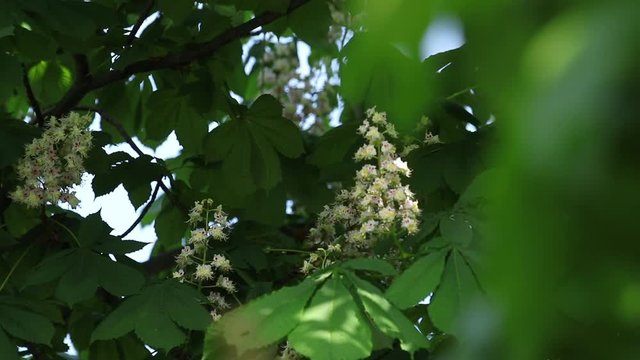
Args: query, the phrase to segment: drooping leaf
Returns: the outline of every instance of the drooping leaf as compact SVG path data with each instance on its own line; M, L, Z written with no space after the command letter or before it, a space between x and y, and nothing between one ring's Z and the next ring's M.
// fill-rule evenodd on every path
M426 298L436 287L439 283L441 278L445 262L445 257L446 253L439 251L420 258L410 266L403 273L398 276L387 290L385 294L388 299L396 306L401 309L405 309L415 305Z
M0 356L4 359L18 359L18 354L16 345L12 343L5 332L0 328Z
M479 288L476 280L470 268L461 253L457 250L452 250L447 261L440 285L434 295L429 307L429 315L434 324L441 330L451 334L456 334L457 330L456 321L467 305L473 298L479 294Z
M144 284L144 278L139 272L128 266L113 261L86 248L76 248L62 251L44 259L41 263L37 265L27 278L26 286L37 285L60 278L56 288L56 296L69 304L73 304L92 296L99 285L111 293L119 296L131 294L137 291Z
M356 270L369 271L376 272L380 274L389 276L397 274L396 268L395 270L392 265L385 261L380 259L374 258L357 258L355 259L349 260L343 263L342 266L352 269Z
M455 244L463 246L467 245L471 242L473 235L472 227L469 221L461 214L451 214L450 216L446 216L441 219L439 224L441 233L446 239Z
M24 340L40 344L50 344L52 338L54 333L54 328L51 322L45 317L39 314L25 309L11 302L4 301L4 297L0 299L0 327L4 329L7 333Z
M307 161L311 164L321 168L344 161L349 151L355 144L358 140L356 133L357 125L354 123L348 123L332 129L330 130L321 137L313 152L307 157Z
M172 280L167 281L147 287L138 295L131 296L122 304L112 312L97 326L92 335L91 341L115 339L133 331L146 343L154 347L168 350L182 343L186 337L180 327L193 330L204 330L210 322L210 317L208 313L200 304L202 296L188 286Z
M282 106L272 95L262 95L254 102L246 113L247 119L255 128L260 130L270 142L273 147L282 155L291 158L295 158L301 155L304 151L300 129L293 124L293 122L282 117Z
M356 287L356 290L370 318L379 329L385 334L393 338L399 339L401 344L401 348L408 352L413 353L422 348L428 348L428 343L426 339L426 334L421 334L412 322L386 299L382 292L376 287L352 274L349 274L349 278Z
M222 161L222 169L223 178L229 188L241 198L253 193L258 189L269 191L278 185L282 179L282 173L280 156L295 158L301 155L304 151L300 130L289 120L282 117L282 106L276 99L269 95L263 95L254 102L250 108L238 107L238 118L230 120L213 129L206 138L204 144L205 156L208 162Z
M223 330L224 336L228 344L237 347L239 355L251 349L260 348L278 341L285 337L300 321L304 307L317 285L316 280L309 279L296 286L283 288L252 301L225 315L215 326Z
M368 324L349 291L343 284L339 276L334 273L317 292L312 299L310 304L304 311L300 323L289 335L288 340L297 352L315 360L323 360L338 359L347 360L364 358L369 355L372 349L372 333Z
M135 158L129 156L121 152L108 155L112 162L111 167L102 173L96 174L93 180L92 185L96 196L100 196L113 191L121 183L127 191L129 199L134 207L138 208L148 199L151 193L151 182L155 181L162 177L166 172L165 168L161 165L153 161L152 157L145 155Z
M327 35L331 21L331 15L326 1L318 0L311 0L310 2L295 10L289 17L289 27L304 41L313 45L320 45L327 42Z
M232 359L239 360L273 360L276 356L278 352L278 345L275 344L260 348L248 350L241 354L239 354L237 348L228 344L225 340L224 335L224 329L217 326L209 326L205 335L202 360Z

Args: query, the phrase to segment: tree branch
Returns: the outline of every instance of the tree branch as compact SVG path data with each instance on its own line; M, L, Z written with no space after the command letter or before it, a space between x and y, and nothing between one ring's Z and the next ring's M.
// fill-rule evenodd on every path
M23 63L21 64L22 70L22 78L28 100L35 114L35 119L38 126L40 127L44 126L44 118L41 111L39 104L33 92L28 76L28 70L25 64Z
M154 274L171 267L171 266L175 265L175 257L181 252L182 248L178 248L157 255L151 258L142 264L143 269L150 274ZM291 237L301 244L307 238L311 227L310 225L302 225L290 224L279 227L279 231L286 236Z
M128 35L125 43L125 47L128 47L132 45L136 37L136 34L140 29L144 21L148 18L155 3L155 0L149 0L146 5L144 10L142 12Z
M142 220L147 213L150 209L155 201L162 182L162 178L159 178L155 187L153 191L150 199L143 209L139 216L125 232L117 236L121 239L128 235Z
M45 112L44 116L58 116L69 111L89 92L115 82L127 79L133 75L158 70L183 66L197 60L209 57L222 47L239 38L250 35L252 31L259 27L266 25L290 13L311 0L291 0L288 10L283 14L270 12L263 13L244 23L228 29L207 42L193 45L184 51L156 58L152 58L131 63L122 69L113 69L88 81L75 83L57 104Z

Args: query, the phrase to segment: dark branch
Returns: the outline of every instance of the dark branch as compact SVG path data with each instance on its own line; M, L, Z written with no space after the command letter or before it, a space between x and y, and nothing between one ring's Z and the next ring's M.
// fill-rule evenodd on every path
M87 57L83 54L73 54L73 57L75 65L75 82L82 82L87 81L90 75L89 66Z
M73 108L73 109L81 111L88 111L97 113L109 124L113 126L135 152L140 156L145 155L143 151L138 147L120 123L104 111L98 108L86 106L81 106ZM164 192L172 203L180 209L184 214L188 214L188 210L168 187L160 180L158 183L160 187Z
M139 224L150 209L155 201L162 182L162 178L157 180L157 183L153 191L150 199L143 209L139 216L125 232L118 236L119 238L123 238L129 234Z
M240 25L230 28L209 41L201 44L195 44L182 52L171 54L161 57L138 61L128 65L120 70L114 69L85 82L76 82L56 105L45 112L45 116L58 116L69 111L89 92L115 82L124 80L135 74L144 73L156 70L179 67L186 65L192 62L212 56L219 49L237 39L250 35L252 31L259 27L266 25L288 14L311 0L292 0L287 12L281 14L269 12L263 13Z
M164 253L159 254L156 256L152 257L147 261L142 264L143 269L149 274L155 274L159 272L169 268L175 265L175 259L177 255L181 252L182 248L178 248Z
M22 73L23 77L22 78L28 100L35 114L35 119L38 126L40 127L44 126L44 118L41 111L39 104L33 92L28 76L28 71L27 67L23 62L22 67Z
M145 271L150 274L153 274L169 268L175 265L175 257L181 252L181 248L171 250L157 255L151 258L142 264ZM279 231L283 234L295 240L299 243L303 243L308 236L310 227L309 225L300 225L291 224L280 227Z
M132 45L136 37L136 34L140 29L142 25L146 18L148 18L153 8L155 1L153 0L149 0L146 5L145 8L142 12L128 35L125 43L125 47L128 47Z

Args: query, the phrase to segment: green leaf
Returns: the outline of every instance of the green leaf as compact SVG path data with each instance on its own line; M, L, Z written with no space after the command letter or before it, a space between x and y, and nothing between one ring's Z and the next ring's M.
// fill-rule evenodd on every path
M236 348L226 343L224 336L224 329L216 326L210 326L205 335L202 360L232 359L237 360L271 360L275 359L278 352L278 346L277 344L257 349L252 349L245 352L241 355L238 353Z
M182 23L189 14L193 9L194 3L188 0L158 0L158 7L161 12L173 20L177 24Z
M168 90L164 89L153 92L146 101L145 106L148 110L145 114L145 131L146 139L158 142L164 141L171 132L175 129L180 117L180 106L181 98L177 96L173 90Z
M348 289L344 286L339 276L334 274L317 292L312 299L310 304L304 311L300 323L289 335L288 339L290 344L301 354L315 360L332 360L339 359L343 360L360 359L368 356L372 350L372 337L371 330L350 293Z
M94 258L91 256L90 252L85 249L78 249L72 253L69 259L70 266L60 279L56 291L56 297L71 305L83 300L90 298L95 292L98 286L98 273L93 263Z
M24 146L31 141L41 133L37 128L30 126L23 122L17 120L0 118L0 168L7 166L12 164L22 157L24 153Z
M67 271L72 264L73 255L75 250L71 249L67 249L56 253L53 255L46 258L31 271L27 277L25 286L41 284L51 281L58 278Z
M177 118L175 130L177 138L183 147L183 153L194 154L202 153L203 141L208 131L208 123L200 114L193 109L192 105L183 100L176 106L180 106L179 120Z
M141 296L133 296L128 298L119 306L108 315L94 330L91 336L91 342L99 340L108 340L117 338L122 336L133 330L136 322L137 315L141 308L145 306L146 298Z
M170 318L179 325L185 328L201 330L206 328L209 324L210 315L198 302L201 297L200 293L191 287L181 283L175 282L171 282L166 291L171 295L165 299L165 308Z
M344 267L357 270L370 271L379 273L383 275L391 276L397 274L397 272L392 265L385 261L380 259L374 258L357 258L346 261L342 265Z
M4 53L0 53L0 78L4 80L0 84L0 101L4 102L13 92L16 88L20 86L21 80L21 69L18 61L14 57ZM0 127L1 127L4 122L5 121L0 121ZM4 166L0 161L0 167Z
M146 311L146 309L140 309L142 312L138 314L135 329L135 333L148 344L152 347L163 349L170 349L183 343L186 337L184 333L180 330L168 316L160 312L150 311Z
M144 278L141 273L126 265L111 260L107 257L97 254L86 248L64 250L44 259L27 277L26 286L38 285L60 278L55 292L56 297L72 305L93 295L97 287L101 286L110 293L119 296L135 293L144 283Z
M249 128L253 140L255 145L253 148L254 152L253 157L263 161L254 161L254 172L258 186L263 189L271 189L281 181L282 177L280 163L278 156L264 135L259 131L253 128Z
M425 299L436 287L439 284L443 270L445 261L445 252L434 252L417 260L399 276L393 282L386 292L386 297L396 306L401 309L405 309L410 307Z
M11 204L4 210L4 218L6 222L8 232L15 237L20 237L40 223L40 218L37 209L30 209L22 205L12 201Z
M311 164L321 168L342 162L358 140L356 133L357 125L354 123L348 123L330 130L321 137L313 152L308 156L307 161Z
M19 57L26 60L35 61L51 58L55 55L56 46L56 42L43 34L33 31L27 30L22 27L15 27L14 31L15 35L15 48L19 53Z
M427 75L421 64L417 59L409 57L394 44L389 43L372 33L357 33L349 42L343 52L348 57L349 61L340 67L341 93L347 103L356 104L362 103L366 107L377 106L378 111L386 112L390 121L395 124L399 132L408 134L415 129L415 121L421 117L425 108L434 96L430 88ZM400 93L404 95L401 97L395 96Z
M187 219L180 209L172 204L166 197L162 208L156 219L154 226L158 239L154 245L154 251L159 250L163 251L179 247L181 245L181 241L187 228Z
M209 162L220 161L224 160L227 156L234 144L236 137L240 136L239 132L240 130L238 121L227 121L213 129L206 138L204 147L205 153L205 157Z
M140 250L146 246L150 244L150 243L141 242L132 240L122 240L116 237L111 236L108 240L99 244L93 246L92 249L101 253L117 255L122 255L134 252Z
M441 330L448 333L453 334L457 333L456 321L468 302L474 298L479 292L479 288L472 271L459 251L452 250L447 262L441 283L434 295L429 307L429 315L434 324Z
M42 344L49 344L54 333L54 328L50 321L45 317L39 314L19 308L15 305L4 302L0 302L0 326L8 333L18 338L31 342Z
M262 95L255 101L247 112L246 116L248 120L254 127L254 129L262 132L270 142L273 147L282 155L291 158L295 158L301 155L304 151L300 129L289 120L282 117L282 104L271 95Z
M304 151L300 130L290 121L282 117L282 107L276 99L269 95L263 95L256 100L249 109L238 106L238 117L228 121L213 129L206 138L204 143L205 155L208 162L222 161L222 174L227 187L241 199L259 189L270 190L276 187L282 180L281 161L278 154L286 157L293 158L300 156Z
M237 347L240 355L248 350L262 347L276 342L284 338L299 322L305 305L316 287L316 280L308 279L298 285L291 287L286 287L254 300L226 314L217 324L213 325L222 329L227 343Z
M54 103L62 97L72 84L72 74L70 69L57 61L41 61L34 66L30 68L28 72L35 97L43 104L49 104Z
M305 42L312 45L320 45L328 42L327 36L331 22L331 15L326 1L322 0L311 0L311 1L297 9L289 16L289 27L295 32L297 36Z
M143 285L145 281L141 273L128 266L121 263L112 261L102 256L92 255L93 263L99 273L98 276L98 281L101 286L110 293L118 296L122 296L132 294L138 291Z
M223 173L227 184L234 184L234 187L238 193L246 195L254 192L256 188L253 179L251 168L252 159L251 158L251 150L252 144L248 130L246 126L240 126L234 145L230 151L222 166Z
M383 333L393 338L399 339L403 350L413 353L422 348L428 348L428 343L426 339L426 335L421 334L416 328L413 323L387 300L378 288L352 274L348 274L349 278L356 287L356 290L370 318Z
M8 337L6 333L0 328L0 358L5 359L19 359L16 345L11 342Z
M443 236L452 243L463 246L469 245L473 237L473 231L470 222L461 214L452 214L449 216L443 217L440 221L440 231Z
M210 316L200 303L203 299L201 295L194 290L173 280L168 280L161 283L147 287L138 295L132 296L111 313L97 326L92 335L91 341L106 340L117 338L122 336L133 330L146 343L153 347L168 350L184 342L185 336L183 332L177 325L187 329L196 330L204 330L209 323Z
M100 196L108 193L114 190L121 183L127 191L129 199L135 208L140 207L149 197L151 193L151 182L155 181L166 174L166 169L161 164L154 162L152 156L144 155L137 158L132 158L126 154L121 152L117 152L109 155L111 162L111 166L103 173L98 174L94 177L92 185L96 196Z

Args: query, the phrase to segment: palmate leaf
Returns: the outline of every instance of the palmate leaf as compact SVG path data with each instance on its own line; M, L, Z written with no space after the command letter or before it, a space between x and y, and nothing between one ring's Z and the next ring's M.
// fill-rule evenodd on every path
M464 246L468 245L471 241L473 237L473 230L469 220L465 219L464 214L453 214L442 218L439 223L441 235L452 243L457 245Z
M50 319L43 315L28 309L18 303L11 297L4 296L0 298L0 354L3 358L16 358L16 349L6 335L8 334L25 341L41 344L50 344L52 338L54 334L54 328Z
M385 295L394 305L401 309L406 309L425 299L437 286L440 282L445 262L445 252L439 251L430 254L419 259L410 266L399 276L398 276L387 290Z
M370 355L373 346L371 330L351 294L342 282L340 274L333 274L317 292L304 312L299 325L292 331L288 338L290 344L294 347L296 351L314 360L341 360L360 359Z
M424 335L420 333L406 316L390 303L379 289L351 273L347 273L348 278L355 285L357 293L366 311L375 325L385 334L392 338L399 338L401 348L409 353L413 353L422 348L428 348L429 345Z
M228 121L212 130L206 138L204 147L207 161L212 162L222 161L222 171L227 185L240 195L249 195L257 189L271 190L282 180L282 174L280 156L295 158L301 155L304 151L300 130L290 121L282 117L282 106L276 99L269 95L262 95L249 108L239 107L239 118Z
M150 286L144 289L141 294L130 297L110 314L97 326L92 335L91 341L106 340L118 338L132 331L146 343L153 347L167 350L183 343L186 337L180 327L192 330L204 330L210 322L210 317L208 313L199 303L203 298L195 289L173 280L168 280L161 283Z
M24 150L24 145L30 142L36 137L40 135L41 131L24 123L24 122L11 119L0 118L0 168L7 166L15 162L22 157ZM0 65L3 65L1 61L3 55L0 55Z
M458 250L454 249L449 255L440 285L434 295L428 310L430 318L437 327L443 331L452 334L457 334L456 322L458 317L463 311L465 307L475 296L479 294L479 287L471 269L462 255Z
M263 347L283 339L301 320L303 309L317 285L317 280L308 279L298 285L291 287L286 287L255 300L225 315L214 327L221 329L228 344L236 347L240 356L248 350Z
M12 343L5 332L0 328L0 357L4 359L17 359L18 357L17 349L16 345Z
M128 266L113 261L86 248L64 250L47 258L34 268L27 278L25 286L38 285L60 278L56 288L56 297L71 305L91 297L95 292L96 288L100 286L114 295L120 296L132 294L139 290L144 282L144 277L139 272Z
M101 172L95 174L92 184L96 196L102 196L115 190L119 184L123 185L133 206L137 208L143 204L149 197L151 193L151 182L156 180L166 174L166 169L158 163L152 162L153 158L147 155L134 158L123 152L116 152L107 156L112 163Z
M349 260L343 263L342 266L348 268L356 270L376 272L380 274L389 276L398 274L392 265L385 261L380 259L372 258L357 258L355 259Z

